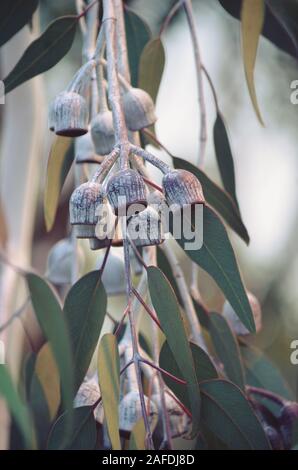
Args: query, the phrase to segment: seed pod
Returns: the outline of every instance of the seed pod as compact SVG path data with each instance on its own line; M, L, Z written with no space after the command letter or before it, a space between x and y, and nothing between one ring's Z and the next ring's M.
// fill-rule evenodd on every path
M172 438L180 437L187 434L189 430L190 420L186 414L170 395L165 394L165 402L167 413L169 418L169 422L171 434ZM163 411L160 394L152 394L152 399L155 403L157 405L159 417L158 423L156 427L155 432L159 434L163 437L163 425L162 421Z
M95 376L89 379L85 378L78 391L75 397L74 402L74 407L77 408L85 406L92 406L100 397L100 391L98 383L97 374ZM104 415L102 407L100 403L94 410L94 417L97 422L102 423L103 421Z
M48 127L50 131L55 132L55 111L54 104L53 101L50 105L49 109L48 118Z
M118 211L127 209L134 204L141 206L139 208L140 211L147 207L146 192L146 188L143 180L137 171L130 169L121 170L114 174L109 180L107 186L107 193L108 199L115 213L118 214Z
M72 268L74 252L73 247L72 241L67 238L56 243L51 249L49 253L47 261L47 265L46 276L50 282L57 285L68 284L72 283ZM77 255L79 271L81 271L83 267L84 263L84 254L80 246L77 246Z
M142 246L150 246L162 244L164 240L164 236L161 223L161 219L159 215L155 210L148 206L145 210L133 216L129 220L127 229L129 237L134 243L137 247Z
M222 313L223 315L229 323L236 335L246 335L250 334L249 330L246 328L238 317L234 310L231 306L229 302L226 300L223 307ZM262 316L261 307L259 302L257 298L251 293L247 291L247 295L252 311L255 323L257 334L261 330L262 324Z
M199 181L194 174L188 171L184 170L173 170L168 173L164 175L162 183L164 192L168 203L178 205L179 207L183 207L188 205L199 204L204 204L205 201L201 185Z
M101 158L96 154L94 144L89 131L88 133L80 137L75 140L75 160L77 164L86 163L97 163L101 162Z
M88 122L89 116L88 107L85 99L79 93L68 91L70 92L64 91L57 95L52 105L50 106L49 121L50 128L54 129L56 134L59 135L69 137L77 137L86 134L88 131Z
M101 112L95 116L92 120L91 125L91 133L95 148L97 154L101 155L105 155L110 153L113 149L115 145L115 141L113 121L112 112L108 110L108 111Z
M130 432L133 428L136 423L142 418L142 413L139 393L136 391L132 391L125 395L120 402L119 409L119 426L120 430ZM144 396L147 411L149 408L149 414L148 418L150 425L158 414L156 405L151 399L150 401L148 397Z
M138 131L142 129L150 126L156 122L156 117L155 113L154 104L149 94L143 90L138 88L130 88L124 95L123 100L124 110L126 122L129 129L133 131Z
M163 193L157 190L153 190L155 191L150 192L147 198L148 203L153 209L157 211L161 219L162 228L164 233L165 234L169 232L170 231L169 226L169 208L167 202Z
M76 227L76 234L77 238L90 238L95 237L95 229L98 218L97 213L97 209L103 200L103 195L101 186L98 183L88 182L79 186L73 193L70 199L69 209L70 213L70 223Z
M123 257L119 252L119 249L115 248L112 248L107 259L106 265L103 273L101 278L107 294L111 296L123 295L126 291L125 271L125 267ZM104 258L104 253L99 258L97 266L97 269L100 269Z

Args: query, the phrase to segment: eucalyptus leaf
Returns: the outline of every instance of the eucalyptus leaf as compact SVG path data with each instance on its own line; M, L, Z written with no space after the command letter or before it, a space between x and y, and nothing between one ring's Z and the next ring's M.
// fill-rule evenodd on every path
M91 450L95 449L97 437L96 423L94 417L92 406L85 406L83 407L75 408L73 411L73 419L74 423L72 436L68 444L65 448L67 450ZM66 429L67 423L67 411L58 418L53 427L49 436L48 445L48 450L55 450L60 449Z
M68 174L74 159L74 155L72 143L72 138L57 136L52 145L48 161L46 183L44 197L44 214L47 231L51 230L53 226L59 202L60 195L63 185Z
M231 449L238 450L272 450L264 430L253 409L249 402L239 388L230 382L223 380L217 379L201 383L202 403L202 420L211 431Z
M84 276L72 286L66 298L64 306L64 312L68 327L73 354L75 368L75 392L78 389L86 374L98 341L106 313L107 303L107 298L106 293L100 278L99 271L92 271Z
M22 401L14 385L9 372L6 365L0 365L0 398L4 399L10 412L23 436L27 446L31 448L34 444L34 433L30 416L28 412L28 409Z
M204 195L207 202L209 204L216 210L235 232L248 244L249 242L249 236L246 228L241 218L241 215L238 208L230 196L212 181L204 172L187 161L176 157L172 157L175 168L180 169L184 169L193 173L199 180L202 186Z
M255 325L253 316L249 302L241 278L232 246L227 235L225 228L220 220L209 206L205 206L203 210L203 244L202 248L197 250L189 249L185 251L187 255L213 278L220 288L242 322L251 332L255 332ZM185 243L191 244L191 240L185 240L183 236L176 240L184 250Z
M216 119L213 130L213 134L216 158L224 188L227 192L232 198L234 202L239 210L239 206L236 194L235 174L233 157L226 127L223 117L219 111L218 111Z
M212 341L219 359L223 363L226 375L231 381L244 391L245 389L243 364L242 366L240 350L236 339L226 319L221 315L215 312L211 312L209 316L210 328L209 330Z
M183 377L187 383L187 392L189 397L190 409L193 417L192 424L192 434L194 435L198 432L200 415L200 396L199 387L195 371L194 363L183 320L177 300L173 290L169 282L159 268L152 266L147 267L148 284L152 303L159 319L164 333L166 337L169 346L177 362L181 371L183 371Z
M4 44L11 38L31 20L33 14L37 8L38 4L38 0L11 0L7 1L1 2L1 8L0 31L0 47Z
M26 278L30 294L32 303L38 322L45 337L49 342L50 346L58 368L61 382L62 397L65 408L68 412L68 421L67 432L64 439L67 439L71 430L72 422L72 406L74 394L74 370L72 357L72 353L69 335L61 307L57 298L50 286L44 279L33 273L27 273Z
M255 89L254 76L254 71L260 34L261 34L263 28L265 13L265 4L264 0L242 0L241 21L242 43L244 67L246 79L249 92L254 109L259 120L262 125L264 124L260 112Z
M34 373L31 382L29 399L29 403L30 409L32 413L35 426L37 443L38 443L38 449L42 449L46 447L47 438L50 428L50 422L49 407L45 395L44 390L36 373Z
M4 80L5 92L8 93L28 80L48 70L58 63L67 53L71 48L74 38L78 21L77 16L65 16L57 19L52 22L41 36L30 44L14 68Z
M134 426L131 433L129 441L129 450L135 450L133 451L140 450L145 450L146 431L143 419L140 419Z
M113 450L121 450L121 446L119 430L119 413L120 391L120 362L117 339L113 334L105 334L101 340L98 349L98 374L100 390L103 404L105 418L110 441L111 441Z
M149 93L154 102L156 102L157 97L165 65L165 53L164 49L163 44L160 38L155 38L146 44L143 50L140 58L139 69L139 75L138 73L139 81L139 87L143 89Z
M128 9L125 9L125 24L127 40L128 54L130 67L131 77L131 81L133 86L137 86L138 84L139 65L142 52L146 44L150 41L151 33L149 28L142 18L135 13Z
M49 343L45 343L39 351L35 361L35 374L39 382L44 394L48 408L49 416L49 420L53 420L55 417L59 408L61 398L60 391L60 378L58 368L55 360Z

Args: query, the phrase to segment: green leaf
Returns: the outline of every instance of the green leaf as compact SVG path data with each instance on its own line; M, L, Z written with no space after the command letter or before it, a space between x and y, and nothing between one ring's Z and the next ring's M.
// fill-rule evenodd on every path
M199 180L202 186L205 198L208 204L210 204L223 218L238 235L248 244L249 242L249 236L246 228L243 222L238 208L230 196L218 186L210 180L204 172L185 160L176 157L172 157L175 168L184 169L193 173Z
M228 323L224 317L216 312L212 312L209 316L210 326L209 332L218 357L223 364L227 376L232 382L240 387L244 392L245 388L244 379L244 374L239 347L236 339Z
M0 32L0 47L4 44L11 38L31 20L32 16L36 9L38 5L38 0L11 0L2 2L1 7Z
M4 80L5 92L8 93L26 81L48 70L58 63L64 57L71 47L73 42L78 21L77 16L65 16L59 18L52 22L41 36L30 44L17 64Z
M139 68L139 83L138 81L139 87L147 91L152 98L154 102L156 102L157 97L163 73L165 64L165 53L164 48L162 42L160 38L155 38L148 42L142 52L140 59Z
M292 393L289 388L289 387L278 368L258 349L247 344L242 344L240 347L241 354L245 369L246 377L246 383L249 385L269 390L290 400L294 398Z
M209 318L209 314L207 310L203 305L199 303L193 298L192 299L195 309L197 316L201 325L202 326L208 330L209 330L210 324Z
M160 269L165 275L170 283L180 305L184 305L183 304L177 284L176 280L174 276L169 262L166 256L161 248L157 247L157 264Z
M151 38L151 33L147 24L135 13L127 9L125 11L125 23L127 39L127 43L129 60L131 76L132 85L137 87L138 81L139 65L142 52L145 46Z
M145 450L145 446L146 432L144 423L143 419L140 419L134 426L130 435L129 444L129 450Z
M71 450L91 450L95 449L97 438L97 434L96 423L94 418L92 406L86 406L82 407L76 408L73 411L73 420L74 422L72 435L68 444L64 449ZM67 422L67 412L66 412L60 416L55 423L51 431L48 442L48 450L55 450L60 449L65 433Z
M120 363L117 340L113 334L105 334L101 339L98 350L98 373L99 383L108 433L111 441L113 450L121 450L121 446L119 430L119 412L120 390Z
M234 163L228 135L225 123L223 117L219 111L218 111L216 119L213 130L214 144L216 157L221 176L222 181L224 187L227 192L232 198L234 202L239 210L239 205L237 200L236 191L235 176Z
M45 343L39 351L35 361L35 374L38 379L43 391L46 401L48 407L49 415L49 419L52 421L55 417L59 408L60 403L61 399L60 390L60 378L58 368L55 360L53 354L52 350L49 343Z
M269 442L263 429L249 402L239 388L230 382L217 379L201 383L202 405L202 420L211 431L230 448L237 450L243 449L256 450L271 450Z
M261 124L264 125L259 108L255 89L254 78L254 71L260 34L261 34L263 28L265 13L265 7L264 0L242 0L241 21L242 43L244 67L247 84L252 103L258 118Z
M48 434L50 429L50 422L49 409L48 405L43 388L36 374L33 374L31 382L30 392L29 399L29 404L33 417L35 426L38 449L42 449L45 448Z
M199 383L203 381L210 380L218 377L218 374L214 365L206 352L198 346L190 342L191 351L195 367L195 372ZM167 342L165 341L161 349L159 359L159 364L161 368L169 372L173 375L181 379L184 378L178 366L174 356ZM186 386L183 384L179 384L165 374L163 374L163 379L170 389L174 391L175 395L190 409L190 403L186 391Z
M255 325L253 315L251 309L240 275L233 249L226 232L225 228L220 220L213 211L209 207L205 206L203 210L203 245L201 249L197 250L185 250L186 254L212 277L218 285L242 322L251 332L255 332ZM185 239L176 239L180 246L184 249ZM192 243L188 239L186 243Z
M170 348L175 357L180 369L183 373L183 378L186 380L191 412L193 417L192 426L192 434L194 435L198 432L200 415L200 398L199 387L195 371L194 363L187 337L183 320L177 300L170 284L160 269L150 265L147 270L148 280L148 284L152 303L155 309Z
M28 411L28 409L22 401L13 383L10 375L6 366L4 365L0 365L0 397L4 399L10 412L17 424L23 436L28 447L32 447L34 440L33 436L34 434L30 417Z
M59 202L60 195L63 185L68 174L74 159L74 155L72 143L72 138L57 136L52 145L48 161L46 183L44 197L44 213L47 232L51 230L53 226Z
M36 274L28 273L26 277L33 307L42 331L46 339L48 340L59 371L62 392L62 396L65 408L69 410L68 417L69 418L67 430L69 433L71 430L72 407L74 394L74 375L71 346L66 323L58 299L47 282ZM68 434L66 434L65 439L68 439Z
M72 286L66 298L64 306L64 312L68 327L73 353L75 369L75 391L79 388L86 374L98 341L106 313L107 303L107 298L106 293L100 278L99 271L92 271L84 276Z

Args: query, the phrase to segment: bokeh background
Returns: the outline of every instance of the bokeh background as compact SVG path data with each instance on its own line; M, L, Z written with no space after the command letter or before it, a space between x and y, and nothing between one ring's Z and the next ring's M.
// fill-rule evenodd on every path
M234 233L230 234L247 288L257 295L263 305L263 330L257 337L249 340L262 348L280 368L298 399L297 383L298 367L290 363L290 342L298 337L298 273L297 232L298 228L297 205L298 192L297 179L298 159L297 148L298 106L290 103L291 82L298 78L298 69L296 61L262 37L260 43L255 73L256 89L265 127L260 126L253 111L246 85L241 54L240 27L239 22L233 18L222 8L217 0L193 0L203 63L209 72L216 88L220 107L227 124L235 161L238 198L243 218L252 240L248 248ZM177 156L195 162L198 150L199 118L195 71L190 35L182 10L174 19L163 37L166 53L166 66L157 102L158 123L156 127L158 139ZM42 202L47 158L52 138L44 125L42 138L43 144L39 152L38 203L36 214L30 223L34 223L33 264L40 272L45 272L47 254L53 243L66 235L69 230L67 220L68 200L72 185L73 174L69 176L62 194L59 211L53 231L47 235L43 221ZM67 56L55 67L42 77L43 99L40 104L46 113L47 103L64 88L81 63L81 39L78 31L75 43ZM160 23L173 0L133 0L128 2L149 24L154 34L158 34ZM215 106L206 80L204 84L207 105L208 143L205 170L210 177L219 183L219 174L216 165L212 134L215 117ZM49 22L59 15L75 13L74 0L40 0L40 30L43 31ZM202 295L210 308L219 310L222 306L223 298L215 283L202 271L200 277ZM21 121L17 122L16 134L22 132ZM5 117L1 108L1 126L5 125ZM166 155L153 149L155 153L167 160ZM15 166L16 176L22 167ZM15 113L21 112L16 106ZM13 191L13 180L10 184Z

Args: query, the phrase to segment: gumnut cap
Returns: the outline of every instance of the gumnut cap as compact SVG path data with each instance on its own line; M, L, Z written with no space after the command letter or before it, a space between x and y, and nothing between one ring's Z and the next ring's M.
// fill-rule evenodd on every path
M180 207L197 204L204 204L205 202L202 187L199 181L194 174L188 171L179 169L181 170L173 170L168 173L164 175L162 183L165 196L169 204L177 205Z
M130 432L133 428L136 423L142 418L142 413L139 392L135 391L131 391L126 395L123 398L120 402L119 407L119 426L120 430ZM147 411L149 410L148 416L149 424L153 422L154 418L158 416L158 412L156 404L146 396L144 396Z
M113 149L115 145L115 141L112 111L105 111L96 115L91 122L91 134L97 155L105 155L110 153Z
M123 102L125 117L128 128L132 131L138 131L144 128L148 127L152 125L156 122L156 118L154 104L152 99L148 93L141 89L137 88L132 88L124 94Z
M98 206L102 203L103 199L103 194L101 186L98 183L88 182L84 183L75 189L70 199L69 207L70 215L70 223L73 225L84 226L88 232L88 227L89 225L90 235L87 234L86 237L81 238L88 238L91 236L95 236L95 227L97 222L98 216L97 217Z
M137 247L145 246L149 246L160 245L164 240L164 234L162 228L161 218L159 214L152 208L149 205L145 210L131 217L128 223L128 233L129 237Z
M86 134L88 131L88 125L89 113L86 101L81 95L75 92L63 92L58 94L50 108L49 120L50 128L54 129L57 135L68 137L77 137Z
M130 169L122 170L114 174L109 180L107 186L107 193L108 199L116 215L121 210L127 210L131 205L135 204L139 205L139 211L143 210L147 207L146 188L143 180L137 171Z
M241 321L228 301L225 301L222 312L223 315L229 323L236 335L244 336L250 334L249 330L245 327ZM247 295L252 311L255 323L256 333L260 331L262 327L262 313L260 304L258 300L252 293L247 291Z

